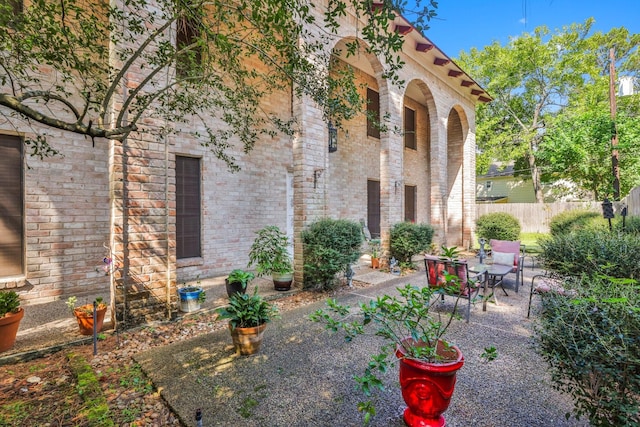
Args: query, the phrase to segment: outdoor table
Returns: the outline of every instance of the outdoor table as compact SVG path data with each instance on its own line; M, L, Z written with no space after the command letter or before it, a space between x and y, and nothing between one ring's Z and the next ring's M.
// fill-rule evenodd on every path
M483 276L483 311L486 311L486 304L489 297L493 296L497 306L498 302L495 292L495 286L501 285L505 276L512 271L512 266L499 264L492 264L490 260L486 260L490 262L488 263L469 264L468 267L469 271L478 274L478 276ZM492 294L488 296L486 295L488 287L494 288ZM503 291L506 293L503 287Z

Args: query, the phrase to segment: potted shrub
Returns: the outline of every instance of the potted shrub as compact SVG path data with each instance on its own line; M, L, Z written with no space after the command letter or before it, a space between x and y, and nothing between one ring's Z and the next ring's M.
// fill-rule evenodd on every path
M247 267L256 266L256 271L258 276L271 275L273 280L275 289L281 291L290 290L293 279L293 266L291 258L288 251L289 237L276 226L271 225L259 230L249 252L249 263Z
M195 311L200 309L202 304L206 299L206 294L201 286L196 286L191 285L187 286L184 286L178 289L178 293L180 298L180 310L186 313Z
M14 345L20 322L24 315L24 309L20 307L20 300L18 294L14 291L4 291L0 293L0 352L3 352L9 349Z
M81 335L92 335L94 326L94 305L96 309L96 319L95 317L96 332L100 332L102 330L105 314L108 306L103 302L103 298L99 297L96 298L93 303L83 305L76 307L77 298L74 296L68 298L67 305L77 319Z
M375 373L385 372L388 366L399 365L399 376L402 395L408 406L404 412L404 419L408 426L442 426L445 422L442 414L448 408L456 380L456 373L464 365L464 357L458 348L442 338L453 320L454 314L432 313L431 308L440 300L436 297L442 290L427 287L421 288L408 284L404 287L398 288L399 296L384 295L366 303L360 303L357 315L347 306L342 305L333 300L328 301L328 309L317 311L310 316L311 320L325 324L326 329L334 331L343 330L348 341L365 332L365 327L373 327L376 335L386 339L379 353L371 355L370 361L363 375L355 378L360 388L368 397L374 389L384 389L384 383ZM374 404L370 401L359 403L359 409L365 413L365 424L375 412ZM490 360L495 359L495 348L485 349L483 356ZM457 276L446 274L447 283L456 283Z
M278 313L277 308L264 300L264 298L258 295L258 288L256 287L254 293L251 295L244 293L236 293L231 296L228 306L218 308L216 311L220 319L227 319L234 346L237 354L244 355L250 355L259 351L261 345L266 324L276 317Z
M229 297L236 293L245 293L248 283L256 276L251 272L240 269L234 269L225 280L226 290Z

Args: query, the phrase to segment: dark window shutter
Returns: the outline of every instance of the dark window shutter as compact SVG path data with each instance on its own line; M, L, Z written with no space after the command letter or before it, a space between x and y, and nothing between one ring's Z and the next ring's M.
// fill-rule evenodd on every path
M405 221L416 223L416 210L417 190L417 186L405 186Z
M411 149L417 149L416 138L415 112L415 111L405 106L404 111L404 139L405 147Z
M376 138L380 139L380 131L379 127L380 121L380 116L379 93L374 90L367 88L367 135Z
M380 236L380 185L380 181L367 180L367 225L371 235L374 238L379 238Z
M176 250L178 259L196 257L201 257L201 217L200 168L200 159L188 157L176 156Z
M24 201L23 176L22 139L14 136L0 135L0 277L16 276L24 274L23 253L23 231L24 227L23 206Z

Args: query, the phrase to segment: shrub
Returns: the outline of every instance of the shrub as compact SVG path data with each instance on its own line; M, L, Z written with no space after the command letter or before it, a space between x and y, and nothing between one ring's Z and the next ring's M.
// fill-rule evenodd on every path
M614 231L624 232L633 234L640 235L640 216L629 216L625 218L624 230L623 227L623 223L622 219L616 219L614 226Z
M492 239L500 240L515 241L520 239L521 226L517 218L507 213L501 212L496 212L492 213L486 214L478 218L476 222L476 230L478 237L485 238L488 242Z
M332 219L321 219L310 225L308 229L302 232L302 238L304 249L304 288L310 288L328 290L334 287L337 273L345 270L360 257L360 247L363 242L363 237L360 223L343 219L336 220Z
M608 222L597 212L578 209L564 212L553 217L550 222L550 231L551 235L555 235L566 234L575 231L585 229L595 229L608 227Z
M577 293L574 298L552 293L542 295L543 310L534 330L534 334L539 353L549 365L554 388L573 397L575 407L573 411L576 418L587 416L592 426L640 426L640 409L638 402L640 395L640 306L640 286L634 280L583 276L565 284L565 288L573 288Z
M434 232L433 227L427 224L416 224L408 222L394 224L390 234L390 256L396 259L401 265L413 265L411 260L413 256L430 249Z
M576 275L583 272L592 276L601 273L620 278L640 278L640 240L635 234L610 232L606 230L595 230L583 229L567 234L558 234L543 238L538 241L542 251L539 257L545 268L569 275Z

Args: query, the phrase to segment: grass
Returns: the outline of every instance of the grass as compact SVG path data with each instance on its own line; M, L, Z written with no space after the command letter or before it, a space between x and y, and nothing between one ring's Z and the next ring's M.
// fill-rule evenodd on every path
M521 244L526 245L526 253L529 255L534 255L540 253L541 249L538 243L538 239L549 235L546 233L526 233L522 232L520 235ZM480 248L479 243L475 242L474 245L474 249L477 250ZM488 249L488 245L484 247Z

